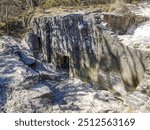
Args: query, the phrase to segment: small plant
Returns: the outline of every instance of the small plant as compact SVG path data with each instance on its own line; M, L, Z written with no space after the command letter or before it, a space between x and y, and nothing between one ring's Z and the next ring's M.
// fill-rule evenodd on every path
M141 1L142 0L124 0L124 2L129 3L134 3L135 4Z
M71 6L80 5L81 1L82 0L45 0L45 5L44 3L45 7L61 6Z

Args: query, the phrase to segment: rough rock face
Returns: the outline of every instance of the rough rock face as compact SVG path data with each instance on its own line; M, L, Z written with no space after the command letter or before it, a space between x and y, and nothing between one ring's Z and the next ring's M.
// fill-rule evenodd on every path
M106 13L98 12L74 14L54 16L43 16L35 18L31 24L33 32L27 33L23 40L18 42L10 37L0 37L0 112L150 112L150 65L149 67L150 59L149 40L150 36L146 33L144 33L150 29L149 15L138 14L134 13L122 15L111 13ZM70 77L68 78L68 72Z
M52 113L53 112L127 112L131 109L130 108L123 105L121 99L112 93L108 91L102 90L94 90L90 84L82 82L81 80L77 79L69 79L59 83L59 84L52 88L54 96L53 98L55 102L54 103L52 107L53 109Z
M54 17L46 16L34 18L33 22L31 26L35 34L39 37L42 48L42 52L44 60L54 64L56 68L63 68L63 66L68 66L64 69L69 69L69 77L78 77L84 81L88 81L97 89L104 89L114 91L125 98L123 101L126 106L131 106L131 110L135 111L138 110L148 112L149 110L149 104L143 102L149 99L149 64L150 60L149 39L149 35L145 32L150 28L149 23L149 15L144 15L142 12L142 8L139 12L136 6L134 9L131 13L123 15L119 14L97 12L65 15L55 16ZM132 101L136 104L132 106ZM136 13L133 11L136 10Z
M20 48L20 43L13 39L13 38L6 36L0 38L0 112L34 112L45 108L48 103L47 102L51 103L52 97L49 87L44 84L38 82L40 78L39 73L38 73L29 67L24 64L25 63L20 60L22 59L21 54L22 52L20 51L21 47Z
M46 16L35 18L32 27L35 33L41 40L42 48L44 57L47 62L52 62L57 66L61 65L65 63L69 65L69 71L70 77L79 77L97 84L101 89L102 85L104 88L113 87L114 85L121 84L129 88L136 88L140 82L143 78L146 69L149 61L149 54L150 52L143 49L137 49L129 46L125 44L121 41L119 36L128 35L132 35L134 31L133 28L137 28L141 23L149 19L148 17L132 15L123 16L97 12L97 13L78 14L64 15L52 17ZM119 78L115 83L111 83L111 76L108 75L113 75ZM100 75L103 73L105 74L104 78L108 80L107 85L104 81L103 76ZM102 73L98 74L100 70ZM64 60L58 60L62 58Z

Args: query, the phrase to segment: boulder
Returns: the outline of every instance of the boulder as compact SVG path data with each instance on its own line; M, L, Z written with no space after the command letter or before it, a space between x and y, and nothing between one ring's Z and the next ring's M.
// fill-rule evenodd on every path
M104 73L107 78L107 81L111 81L112 78L111 73L115 73L115 77L119 77L119 84L122 84L124 90L123 91L127 88L136 88L143 78L145 71L150 60L149 56L150 52L148 47L146 51L143 47L138 49L126 44L130 42L125 42L125 38L129 36L128 41L133 41L129 39L133 36L134 38L134 32L137 28L137 32L141 27L140 26L143 21L144 27L145 29L147 26L148 16L141 15L137 15L134 13L136 15L120 15L112 13L92 12L93 13L71 14L56 16L45 16L35 17L31 27L36 35L41 39L42 43L42 52L46 61L54 64L56 68L61 67L62 65L62 58L58 57L58 54L61 54L61 57L67 56L69 60L65 65L68 66L69 72L69 77L78 77L87 81L92 82L101 88L102 84L106 86L103 87L115 88L114 83L109 85L105 83L105 81L101 79L101 74L99 74L100 71ZM142 45L144 43L139 43Z

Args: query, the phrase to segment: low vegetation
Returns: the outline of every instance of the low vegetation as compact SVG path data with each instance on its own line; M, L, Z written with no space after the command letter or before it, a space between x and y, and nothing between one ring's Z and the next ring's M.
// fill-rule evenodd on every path
M52 10L51 13L52 14L59 12L58 14L63 12L73 10L71 11L87 9L91 10L95 8L95 9L99 9L103 11L111 11L118 7L118 5L122 4L123 3L136 3L142 1L140 0L0 0L0 35L2 35L10 33L18 26L17 24L19 24L19 28L21 25L21 21L23 26L24 25L28 24L26 22L31 13L42 13L42 11L46 9L50 9ZM13 27L9 27L13 25L16 25ZM27 26L23 27L26 28L26 27ZM18 33L18 28L17 31Z
M122 2L129 3L136 3L140 1L141 0L45 0L44 2L44 6L46 7L61 6L84 6L91 5L104 4L108 4L116 2L118 3Z

